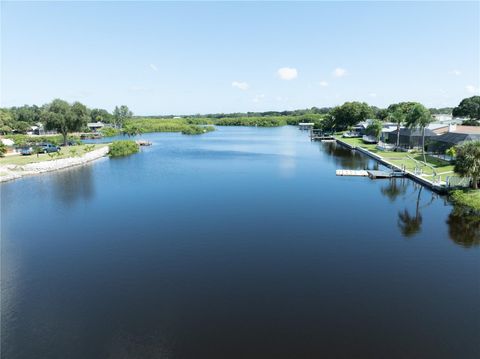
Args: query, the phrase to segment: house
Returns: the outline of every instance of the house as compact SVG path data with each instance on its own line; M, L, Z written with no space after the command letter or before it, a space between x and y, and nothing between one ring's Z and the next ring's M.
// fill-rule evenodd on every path
M94 123L87 123L87 127L93 132L97 132L104 127L105 127L105 124L101 122L96 122Z
M422 140L423 130L419 128L413 128L415 129L407 128L400 128L399 146L405 148L413 148L422 146ZM387 133L386 143L396 144L398 130L396 129ZM428 144L431 138L439 135L429 128L425 128L425 144Z
M35 125L30 127L30 128L27 132L28 135L45 135L46 133L44 127L42 123L36 123Z
M433 153L440 154L444 154L446 150L450 148L463 143L467 141L480 140L480 127L476 126L466 126L454 125L450 127L450 131L441 135L431 139L428 146L428 151Z

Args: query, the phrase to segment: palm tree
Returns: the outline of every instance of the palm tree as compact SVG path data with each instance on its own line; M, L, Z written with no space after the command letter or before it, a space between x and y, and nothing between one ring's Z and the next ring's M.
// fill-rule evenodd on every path
M480 140L475 141L469 141L462 144L456 147L456 161L454 171L458 173L464 177L472 177L472 188L478 189L478 182L480 178Z
M425 147L425 129L428 125L428 124L432 122L432 117L429 110L422 105L417 103L411 107L406 116L405 120L408 128L412 129L416 128L420 128L422 131L422 152L424 161L426 164Z
M388 120L392 122L397 124L397 132L396 147L399 147L400 133L400 128L403 123L404 123L405 119L405 114L400 107L397 107L393 112L389 113L388 118Z

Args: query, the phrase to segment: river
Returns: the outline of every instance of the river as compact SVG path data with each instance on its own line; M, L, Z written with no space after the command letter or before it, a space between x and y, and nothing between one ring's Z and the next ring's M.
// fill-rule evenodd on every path
M220 127L214 132L198 136L167 133L142 135L154 144L131 157L100 160L84 167L22 179L1 185L1 358L415 358L480 358L480 253L478 223L451 206L446 199L407 179L385 180L335 176L335 169L359 169L379 167L374 161L333 143L310 142L307 133L290 126L277 128Z

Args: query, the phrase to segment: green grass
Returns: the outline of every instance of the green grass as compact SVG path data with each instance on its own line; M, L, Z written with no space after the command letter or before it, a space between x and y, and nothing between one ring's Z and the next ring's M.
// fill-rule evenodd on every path
M382 151L376 148L376 144L364 144L361 138L342 138L341 136L337 136L338 139L351 145L356 147L360 147L369 151L381 157L385 160L399 167L405 166L406 170L414 172L417 167L421 169L423 174L422 176L426 179L433 180L435 171L441 181L445 181L447 177L454 176L453 170L454 166L447 161L426 155L426 161L428 166L423 163L423 155L418 152L404 152Z
M77 156L81 156L88 152L87 150L90 149L95 150L106 146L109 144L96 144L94 145L83 145L63 147L62 148L59 155L55 154L39 154L37 158L37 154L27 155L29 156L16 155L8 156L0 158L0 165L6 165L10 164L15 165L23 165L27 164L53 160Z
M465 190L455 190L450 193L450 197L453 202L457 204L471 208L477 211L480 211L480 190L467 189Z

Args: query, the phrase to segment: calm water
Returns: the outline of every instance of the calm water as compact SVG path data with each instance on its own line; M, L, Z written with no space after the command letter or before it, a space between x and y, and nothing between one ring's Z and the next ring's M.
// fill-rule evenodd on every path
M310 143L307 134L289 126L275 129L223 128L205 135L155 134L142 136L155 144L138 154L124 159L103 159L86 167L19 180L1 185L1 358L386 358L478 358L480 354L480 231L476 219L452 208L444 199L406 179L394 181L334 176L337 168L375 168L374 162L331 143Z

